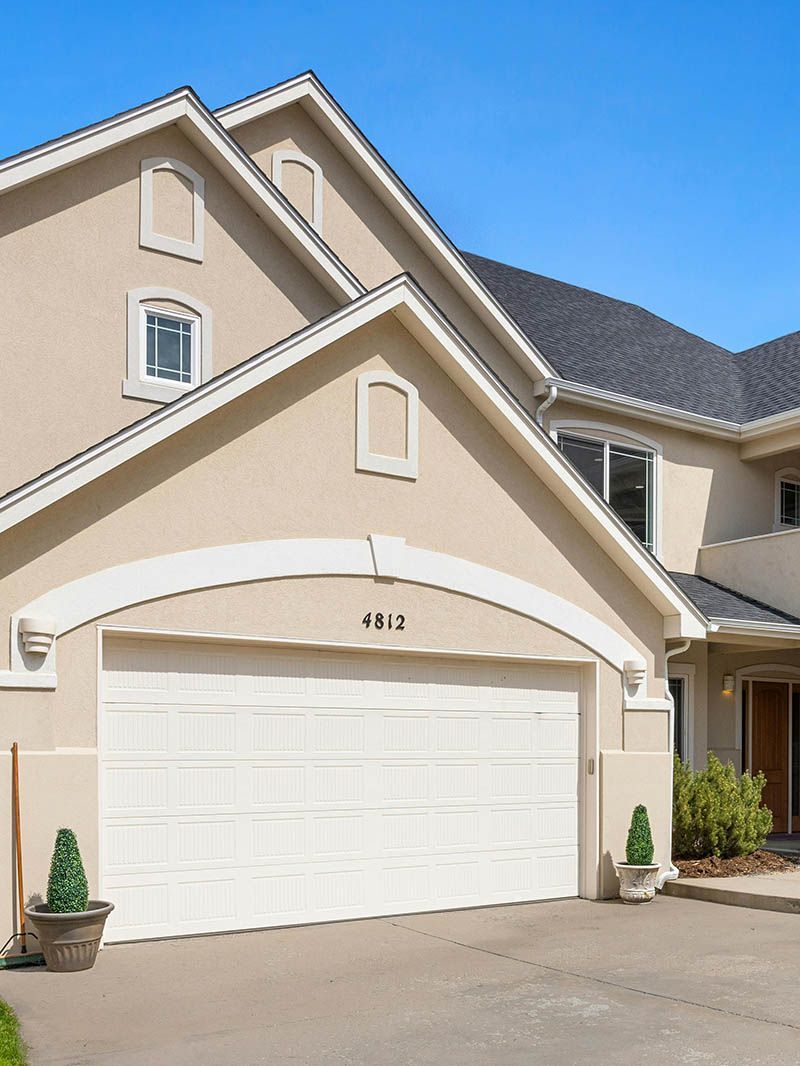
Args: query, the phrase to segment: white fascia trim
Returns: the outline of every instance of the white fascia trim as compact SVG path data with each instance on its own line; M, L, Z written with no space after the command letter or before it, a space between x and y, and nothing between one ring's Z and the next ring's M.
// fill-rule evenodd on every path
M713 617L709 619L708 635L723 635L727 634L760 637L773 637L779 639L790 639L794 641L800 641L800 625L748 621Z
M322 169L318 163L310 157L294 149L277 149L272 153L271 168L272 183L283 192L283 164L287 162L294 162L310 171L312 178L312 217L310 221L314 228L321 233L323 224L323 191L324 183Z
M204 247L205 180L196 170L179 160L168 157L152 157L141 160L140 168L140 246L199 262L203 261ZM187 179L192 187L192 240L188 241L160 234L154 230L154 174L158 171L170 171Z
M365 472L372 472L400 478L415 480L418 476L419 448L419 392L412 383L393 373L381 371L369 371L359 375L357 379L356 412L356 469ZM372 451L370 445L370 420L369 409L371 388L378 385L385 385L401 393L405 399L405 429L406 453L404 457L386 455Z
M515 612L557 630L591 650L622 673L627 662L642 659L637 649L600 619L563 598L525 580L458 557L408 546L403 538L372 535L366 539L302 539L238 543L176 553L119 565L78 579L49 592L14 613L11 624L11 670L0 676L0 687L20 687L21 678L35 678L40 688L55 675L55 642L44 658L24 653L18 630L19 618L46 613L54 618L57 638L86 623L132 605L194 590L270 579L305 576L355 576L397 580L451 591Z
M535 383L534 395L545 395L551 386L557 388L559 399L568 400L574 403L615 411L622 411L645 420L714 437L738 441L742 443L800 426L800 407L744 423L715 418L583 384L569 381L554 376Z
M742 425L741 436L743 442L793 428L797 428L800 423L800 408L794 408L789 410L749 421Z
M316 231L293 207L189 88L185 88L165 97L20 154L0 163L0 194L72 165L166 126L177 124L189 138L230 180L251 206L312 271L330 293L342 303L365 293L364 287L324 242Z
M613 411L621 411L646 420L725 439L739 440L741 425L735 422L708 417L668 406L643 400L618 393L558 378L547 378L535 385L534 395L544 395L552 385L558 389L558 399Z
M261 354L188 393L144 419L7 496L0 504L0 532L140 453L383 314L393 312L512 447L664 616L665 637L703 638L707 632L705 617L615 514L586 483L561 452L410 277L403 274Z
M446 275L456 288L525 370L535 379L553 374L555 370L469 266L459 251L412 193L370 143L316 77L309 72L246 99L218 109L214 114L226 129L232 129L296 102L300 103L340 150L357 158L361 175L388 205L393 214Z

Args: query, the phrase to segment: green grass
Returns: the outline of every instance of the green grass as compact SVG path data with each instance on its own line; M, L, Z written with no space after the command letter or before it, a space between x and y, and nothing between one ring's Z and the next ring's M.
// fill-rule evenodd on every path
M8 1004L0 999L0 1066L24 1066L27 1061L24 1045L19 1034L19 1026L15 1013Z

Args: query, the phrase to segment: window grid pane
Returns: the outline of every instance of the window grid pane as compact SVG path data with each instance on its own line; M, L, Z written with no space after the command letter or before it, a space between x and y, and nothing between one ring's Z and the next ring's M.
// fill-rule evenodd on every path
M781 480L780 491L780 524L795 526L800 525L800 484L790 481Z
M192 323L159 315L146 313L146 374L150 377L173 382L191 384L192 378Z

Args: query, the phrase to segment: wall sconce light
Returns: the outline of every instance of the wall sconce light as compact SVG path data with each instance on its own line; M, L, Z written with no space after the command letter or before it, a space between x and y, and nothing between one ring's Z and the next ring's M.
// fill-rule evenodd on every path
M40 616L38 617L24 617L19 619L18 627L21 635L25 653L44 656L48 653L54 641L56 630L56 620L50 617Z
M722 690L723 694L729 695L734 692L734 676L731 674L724 674L722 681Z

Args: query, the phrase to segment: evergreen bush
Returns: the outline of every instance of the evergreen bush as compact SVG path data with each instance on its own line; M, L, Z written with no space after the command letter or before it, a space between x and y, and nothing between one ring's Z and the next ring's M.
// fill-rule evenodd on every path
M653 863L654 848L647 809L644 805L639 804L634 808L626 842L626 860L628 864L638 866L649 865Z
M673 853L675 858L703 858L711 856L726 858L748 855L762 846L772 827L772 812L761 804L761 796L767 781L762 772L753 777L748 771L738 777L732 763L724 765L714 754L709 752L707 769L696 772L674 755L673 819Z
M88 884L75 834L71 829L61 828L57 834L51 864L47 889L47 905L52 913L72 913L88 910Z

